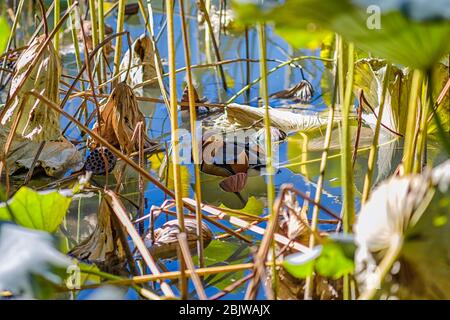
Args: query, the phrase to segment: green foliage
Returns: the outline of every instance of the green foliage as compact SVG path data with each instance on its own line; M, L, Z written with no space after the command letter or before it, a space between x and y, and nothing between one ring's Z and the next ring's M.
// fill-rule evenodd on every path
M236 241L231 241L213 240L205 250L205 263L207 267L228 265L248 262L249 253L250 253L248 246ZM212 275L205 277L204 279L208 284L208 286L213 286L218 289L222 290L244 276L244 271L231 272L231 273ZM198 263L198 258L194 256L194 263Z
M256 199L253 195L248 200L244 207L244 208L237 210L237 211L256 216L259 216L263 214L264 207L264 203L260 200ZM226 214L239 216L239 214L233 214L232 212L226 211ZM228 209L224 204L222 204L218 207Z
M367 6L360 7L353 5L351 0L336 1L332 0L317 1L313 0L290 0L282 5L268 10L254 4L234 4L239 17L249 24L262 21L273 21L276 29L301 30L308 30L313 26L318 29L327 29L339 33L348 41L353 42L361 49L377 56L385 58L393 62L420 69L428 69L450 50L450 43L448 39L450 35L450 25L446 19L436 19L428 21L418 21L410 19L401 12L397 11L383 12L380 17L381 24L380 28L369 28L368 23L371 18L371 13L366 12ZM284 33L287 41L295 42L296 32Z
M336 242L329 241L322 246L318 246L314 248L312 253L307 256L304 253L294 254L286 258L283 263L283 267L296 278L304 279L312 275L315 270L319 275L330 278L338 279L345 275L352 273L354 269L354 263L352 257L348 256L347 250L342 246Z
M38 192L26 187L22 187L17 192L8 202L0 204L0 220L13 221L20 225L28 228L46 231L51 233L55 232L62 222L71 202L71 198L64 195L58 191Z
M0 16L0 53L3 53L6 49L8 41L10 34L10 27L7 20L4 16Z
M331 243L324 245L321 256L316 260L315 268L320 275L337 279L343 276L352 272L354 268L354 264L352 260L347 257L344 252L340 246L334 243Z

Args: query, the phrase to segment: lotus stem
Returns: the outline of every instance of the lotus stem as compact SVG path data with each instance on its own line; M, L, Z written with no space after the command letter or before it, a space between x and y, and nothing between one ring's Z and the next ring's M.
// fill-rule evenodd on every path
M164 280L174 280L180 277L180 271L171 271L158 274L143 275L126 279L118 276L114 276L94 269L81 268L81 272L89 274L95 274L109 280L108 281L100 283L86 285L79 289L90 289L105 285L135 285L142 284L153 281ZM222 273L228 273L252 269L255 265L252 263L229 265L195 269L195 273L200 277ZM269 262L265 264L268 268L273 265L273 263ZM191 276L192 274L190 270L186 270L186 275Z
M267 68L266 35L265 24L259 24L258 28L260 55L261 85L261 95L263 99L265 111L264 123L265 131L266 166L267 180L267 203L268 211L271 222L269 223L277 223L277 217L273 207L275 199L274 174L272 148L271 129L271 122L269 108L268 82L267 80L268 72ZM277 295L277 271L274 263L272 270L272 287L275 299ZM276 245L272 238L272 259L276 259Z
M75 56L77 65L78 72L80 71L83 65L82 61L81 56L78 40L76 28L76 22L77 16L79 12L77 7L72 14L69 20L69 27L71 31L73 45L74 45ZM67 3L68 7L72 7L72 0L67 0ZM81 82L81 87L84 92L85 88L84 82Z
M343 229L345 233L351 232L355 216L354 200L352 160L352 155L350 133L350 124L349 122L350 110L352 106L353 91L354 63L354 47L353 43L348 43L348 68L345 86L345 94L342 106L342 150L341 171L343 195ZM339 59L339 66L342 74L343 62L342 50ZM341 42L341 48L344 46Z
M8 52L10 49L18 23L19 22L23 7L24 3L24 0L20 0L19 5L18 3L17 11L15 15L13 23L6 47L5 52ZM4 71L6 67L8 56L9 55L5 55L5 56L2 63L2 68L0 72L0 84L4 83L3 82L4 76Z
M314 201L315 203L313 208L311 226L311 233L309 243L309 247L312 248L315 246L315 237L314 235L317 230L319 217L319 208L318 204L320 203L323 187L325 179L325 175L331 139L331 136L333 128L334 117L338 85L337 87L338 79L338 74L337 69L335 64L334 71L334 78L332 102L329 108L328 117L328 121L325 136L324 144L324 148L322 154L320 165L320 171L318 179ZM305 288L304 299L308 300L312 299L313 291L313 275L306 279ZM338 50L335 50L335 60L338 54Z
M222 60L218 44L214 34L214 32L207 8L204 0L199 0L198 3L199 4L199 8L203 13L204 14L208 29L207 33L208 32L210 36L212 42L216 57L217 61L219 62ZM227 91L227 86L225 74L222 65L218 65L218 67L219 73L221 77L224 90Z
M118 37L116 41L115 51L114 58L114 70L113 74L115 77L118 73L120 68L121 57L122 43L122 38ZM116 33L120 33L123 31L124 27L125 8L125 4L126 0L119 0L118 8L118 12L117 23Z
M381 98L377 119L376 125L375 126L373 140L370 149L368 161L368 166L367 170L365 174L362 199L361 199L363 206L368 199L372 184L373 173L375 164L375 160L377 156L378 145L379 141L379 137L382 119L387 91L389 80L390 65L389 62L386 66L385 75L383 81L382 93Z
M99 0L98 3L98 28L99 34L98 32L99 40L98 38L99 43L103 42L105 38L105 21L104 4L104 0ZM104 58L104 54L102 51L100 54L100 83L98 84L105 82L107 78L105 62Z
M341 36L338 40L339 46L338 65L340 97L342 112L342 125L341 142L342 146L341 169L341 175L343 199L342 213L343 229L344 233L349 233L351 231L355 216L354 200L352 156L349 118L352 105L353 91L354 63L354 44L349 42L347 51L348 59L347 65L348 67L346 79L344 79L344 44ZM350 289L350 279L347 275L343 277L343 299L348 301Z
M422 90L422 102L420 112L420 124L417 131L417 136L416 141L417 151L415 155L415 159L413 169L413 173L420 173L422 169L426 164L426 156L427 144L426 146L427 137L428 121L427 121L432 101L432 76L431 72L426 72Z
M60 0L56 0L55 2L54 11L54 27L56 27L60 19L61 11L61 5ZM55 50L59 57L60 38L59 34L59 30L57 30L54 41L54 46Z
M148 3L148 14L144 5L143 0L138 0L139 9L144 19L146 27L149 33L152 46L154 54L154 62L156 70L157 75L157 79L161 92L164 101L169 113L170 111L170 104L165 87L163 79L163 70L161 61L158 49L156 43L154 33L153 16L153 12L150 0ZM144 80L143 87L145 84Z
M405 135L405 141L403 159L403 167L405 175L412 173L414 164L414 156L416 148L416 144L415 137L416 127L418 124L417 120L419 91L421 90L423 79L423 72L417 69L413 73L412 83L411 88L408 107L408 114Z
M176 74L176 52L174 38L175 38L174 27L174 0L166 0L167 22L168 56L169 72L170 94L170 109L172 154L172 163L176 209L179 224L181 232L185 232L182 196L182 194L179 151L178 122L178 112ZM185 269L186 267L184 261L180 258L180 291L183 298L187 298L187 279L185 273Z
M101 271L97 270L95 267L89 265L79 264L80 270L82 273L87 274L98 276L111 282L116 282L127 281L128 279ZM146 289L142 288L132 282L128 285L144 297L148 299L155 300L160 300L160 297L154 293ZM92 285L86 285L79 289L82 289L90 287Z
M199 145L197 138L197 133L196 122L197 124L196 114L197 110L195 104L195 90L193 83L191 65L190 46L189 37L187 29L187 23L185 13L185 9L184 0L180 0L181 21L184 44L187 82L188 89L190 122L191 138L192 152L194 164L195 184L196 215L197 225L197 249L199 265L200 267L204 267L204 251L202 227L203 221L202 223L201 205L202 199L200 182L201 184L200 172Z

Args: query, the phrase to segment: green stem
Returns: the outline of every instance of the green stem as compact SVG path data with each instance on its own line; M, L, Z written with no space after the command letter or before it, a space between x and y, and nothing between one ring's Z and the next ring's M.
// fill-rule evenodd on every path
M408 114L405 135L405 140L403 160L404 174L406 175L412 173L413 169L415 148L416 146L415 141L415 137L416 127L418 124L417 118L418 110L418 101L419 93L421 90L423 79L423 72L417 69L413 71L413 76L411 88L408 107Z
M364 182L362 200L361 200L363 205L368 199L372 184L373 173L375 164L375 160L377 155L379 135L380 131L386 96L389 80L390 64L388 63L386 67L383 83L382 94L378 113L377 120L374 131L374 135L370 149L368 161L368 167L364 178Z
M167 22L168 56L169 72L170 94L170 109L172 155L172 164L176 209L179 226L181 232L185 232L183 207L182 198L182 191L180 167L178 128L178 111L177 95L176 74L176 57L174 23L174 0L166 0ZM186 266L181 258L179 262L181 275L180 280L180 290L182 298L186 299L188 294L187 289L187 279L185 273Z
M55 2L54 13L54 27L56 27L56 26L60 20L61 9L61 5L60 0L56 0ZM54 47L57 54L59 55L60 40L59 31L58 29L54 39Z
M105 22L104 17L105 19L104 6L104 0L98 0L98 22L99 30L98 28L99 34L98 33L99 38L98 40L100 44L101 43L105 40ZM100 83L102 83L106 81L107 77L106 70L106 66L104 58L105 53L102 51L100 51Z
M139 9L144 19L146 27L149 33L151 41L153 52L154 63L157 75L158 82L164 102L169 112L170 112L170 104L165 87L163 79L163 69L158 49L156 44L154 31L153 12L151 1L148 1L147 5L148 13L147 12L144 5L143 0L138 0ZM145 85L145 80L142 84Z
M352 106L353 90L354 64L354 47L353 43L349 43L348 48L348 68L345 86L345 93L344 102L342 106L342 147L343 149L341 165L341 171L343 195L343 229L345 233L351 232L355 214L354 201L352 157L349 116L350 118L350 110ZM341 70L342 66L339 67Z
M334 78L332 103L329 107L328 121L325 136L324 144L324 148L322 154L320 165L320 173L317 184L315 196L315 204L313 208L311 226L311 233L309 241L309 247L312 248L315 246L315 238L314 234L317 230L319 215L319 208L318 204L320 203L324 181L325 181L325 174L327 163L331 138L333 127L335 108L337 92L338 73L335 66L334 73ZM313 295L313 285L314 275L307 278L305 284L305 288L304 299L308 300L312 299ZM336 50L335 56L337 56L339 52Z
M204 267L204 251L202 225L202 218L201 205L202 199L200 182L201 184L200 172L199 145L197 138L196 124L197 122L196 116L195 95L195 89L193 83L191 65L189 35L187 29L187 24L185 15L184 0L180 0L181 21L184 44L185 59L188 90L189 102L190 123L191 137L192 153L194 162L195 184L196 213L197 227L197 250L199 263L199 267Z
M204 0L199 0L198 2L199 8L203 13L204 14L208 29L208 32L210 36L212 42L216 57L216 58L219 63L222 59L221 58L219 46L215 37L214 32L207 8L205 4ZM220 63L218 66L219 73L221 77L223 85L224 90L227 91L227 86L225 74L223 68L223 67Z
M276 222L277 216L273 208L275 196L274 177L271 131L271 122L269 110L270 106L269 106L268 83L267 78L268 74L267 65L266 40L266 34L265 25L261 23L258 27L260 54L261 85L261 94L263 99L265 110L264 122L265 132L266 165L267 181L267 204L269 216L272 222ZM276 265L273 263L272 272L272 286L275 299L277 295L277 272ZM276 249L275 243L272 239L272 256L274 260L276 256L275 248Z
M92 48L96 48L98 46L99 42L99 26L97 18L96 1L92 0L89 0L89 9L91 22L91 26ZM102 83L102 77L100 71L100 64L96 65L94 69L97 74L97 80L99 84Z
M114 66L114 71L113 75L116 76L119 72L121 59L122 43L122 37L118 37L115 45ZM123 31L124 27L125 8L125 4L126 0L119 0L118 8L118 12L117 25L116 33L120 33Z
M11 45L14 38L15 33L22 11L24 3L24 0L21 0L18 5L16 14L15 15L13 24L10 33L5 51L7 53L10 49ZM8 56L6 54L5 56L2 63L2 69L0 72L0 84L3 83L4 73L4 71L2 71L6 68L7 60Z
M76 28L76 24L75 22L77 18L77 14L79 14L78 8L76 8L72 14L69 20L69 26L71 31L72 39L74 47L75 55L77 66L78 72L80 71L83 66L78 40ZM72 0L67 0L67 3L68 7L71 7L73 2ZM82 91L85 91L85 86L83 81L81 81L81 85ZM77 20L80 21L80 19Z
M348 43L348 57L347 74L345 84L344 100L342 106L342 134L341 141L342 145L341 172L343 199L342 216L344 233L348 233L351 232L355 216L354 200L352 156L352 150L350 132L351 128L349 122L350 110L352 106L353 90L354 64L354 47L353 43ZM343 296L344 300L348 300L350 297L350 280L347 274L343 279L344 283ZM339 59L340 79L343 84L343 60L343 50L342 50ZM343 49L343 40L341 39L340 50ZM341 86L341 95L344 90L344 86Z
M425 73L426 77L423 83L423 87L422 102L420 116L420 125L418 130L417 139L417 150L415 156L414 166L413 171L415 173L420 173L426 161L426 143L427 137L428 121L427 121L432 101L432 82L431 84L432 77L431 70Z

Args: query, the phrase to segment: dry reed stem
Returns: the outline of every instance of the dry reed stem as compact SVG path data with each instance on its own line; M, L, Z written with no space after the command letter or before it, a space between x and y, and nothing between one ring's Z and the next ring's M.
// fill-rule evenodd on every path
M203 222L202 221L201 204L202 200L201 193L201 189L200 185L201 181L200 173L199 144L197 140L196 115L197 110L195 108L195 89L193 85L191 66L190 48L189 37L187 30L184 4L184 0L180 0L181 21L185 56L186 70L188 90L188 97L190 120L191 141L194 164L195 186L196 211L197 231L197 250L200 268L204 266L204 249L202 227Z
M230 216L220 210L205 204L202 206L202 210L229 222L232 224L242 228L245 228L257 234L264 235L266 231L265 229L258 226L255 226L243 220L236 217ZM275 233L274 240L284 245L291 245L293 249L302 252L307 252L311 249L297 242L292 242L284 236L280 234ZM193 206L196 205L194 200L188 198L184 198L185 202Z
M143 258L149 268L154 275L158 275L161 274L155 261L148 251L143 241L137 232L130 220L121 202L117 197L115 193L109 190L105 190L105 195L106 199L119 220L125 228L127 232L130 236ZM167 297L173 297L174 294L169 285L164 282L160 282L161 289Z
M153 274L134 277L129 279L125 279L106 281L99 284L92 284L84 286L83 289L87 289L96 288L100 286L107 285L119 285L142 284L154 281L173 280L177 280L180 276L180 271L167 271L169 272L164 272L157 275ZM236 272L240 271L247 270L254 268L254 263L244 263L242 264L231 265L225 266L220 266L200 268L195 269L195 273L200 277L217 274L223 273ZM185 271L186 276L190 277L193 275L189 269ZM266 267L272 266L273 263L265 263ZM282 264L277 264L277 266Z
M45 49L49 44L57 32L62 26L65 21L70 15L71 11L78 5L78 1L75 1L73 5L67 10L65 14L61 19L58 24L41 45L36 55L37 62L41 57L45 50ZM25 71L23 76L21 80L17 86L17 88L9 97L4 106L4 107L0 113L0 118L3 118L6 112L15 99L28 78L36 66L36 64L31 64L27 70Z
M193 282L199 298L201 300L208 300L202 284L200 278L196 272L192 258L187 240L186 233L179 233L177 237L178 237L178 241L180 246L180 250L182 254L185 263L187 267L191 274L191 278Z

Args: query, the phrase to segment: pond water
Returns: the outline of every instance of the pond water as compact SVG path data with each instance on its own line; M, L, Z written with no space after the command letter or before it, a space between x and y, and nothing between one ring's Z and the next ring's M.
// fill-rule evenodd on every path
M314 198L325 129L307 133L292 133L279 147L280 166L275 175L275 184L277 192L282 184L288 183ZM194 78L199 95L205 97L211 102L224 102L247 84L246 62L236 62L223 65L229 87L227 91L223 90L220 78L215 67L194 69ZM340 141L340 131L338 123L334 129L321 204L338 214L341 210ZM98 197L77 199L73 202L66 222L70 246L86 237L92 229L99 203ZM207 265L221 265L241 263L252 261L249 244L229 238L225 240L214 240L205 251ZM327 106L323 95L330 94L330 88L321 80L326 68L320 60L305 60L295 63L303 68L304 77L313 84L315 92L311 105L296 110L303 113L315 113L326 112ZM170 122L165 104L144 102L140 106L148 120L148 135L164 144L170 142ZM267 33L267 53L269 69L298 56L319 56L321 50L294 50L268 27ZM379 139L382 144L374 176L378 182L393 172L401 160L401 141L390 136L383 136ZM212 47L205 45L205 29L198 25L196 11L192 6L188 16L192 54L192 64L205 64L215 60ZM202 173L202 196L205 203L216 205L224 204L231 209L240 209L244 204L234 195L221 190L218 184L221 179ZM288 65L269 75L269 94L294 86L302 80L302 73L298 67ZM368 149L372 138L370 129L364 126L355 168L356 207L360 207L358 199L362 190L363 180L367 165ZM220 38L220 50L223 60L246 58L246 43L244 34L222 34ZM167 59L168 53L164 11L161 3L153 1L155 14L155 31L158 36L158 48L163 59ZM245 201L254 196L256 201L266 206L266 193L265 176L257 174L249 179L248 186L240 193ZM206 292L209 297L244 276L244 271L204 278ZM149 182L145 187L146 214L152 206L160 206L166 198L163 192ZM178 6L176 7L175 28L176 58L177 68L184 67L184 53ZM129 31L133 41L146 31L142 18L136 15L125 19L125 29ZM77 71L73 49L68 45L63 47L63 73L75 76ZM182 167L184 196L194 198L193 185L194 170L191 164ZM137 175L129 172L122 194L134 201L138 200ZM248 93L238 96L236 102L258 107L259 85L255 84ZM248 33L248 52L251 59L259 59L258 39L256 31L251 28ZM150 157L148 168L157 176L164 152ZM185 85L185 73L180 71L177 75L177 94L181 98ZM260 76L259 63L250 63L250 73L248 77L251 81ZM223 297L227 299L241 299L245 291L245 286ZM73 124L66 133L75 140L80 139L80 132ZM271 99L271 106L275 108L286 108L290 102ZM73 113L82 101L74 98L66 108ZM164 261L168 270L178 270L178 261ZM428 157L435 158L440 151L430 145ZM114 13L106 21L111 27L116 28L116 18ZM324 230L334 230L335 224L326 224L319 226ZM104 177L93 177L94 182L101 186L104 182ZM251 232L244 233L257 241L262 238ZM63 43L70 43L70 33L64 35ZM79 299L85 298L91 291L80 292ZM220 229L210 226L216 235L221 233ZM190 282L190 293L195 296L194 286ZM167 220L160 218L155 226L159 226ZM128 298L137 298L133 292L129 291ZM66 126L68 120L62 119L62 127ZM320 218L329 219L322 211ZM185 125L180 118L180 126ZM129 210L137 210L130 205ZM259 298L263 298L262 289Z

